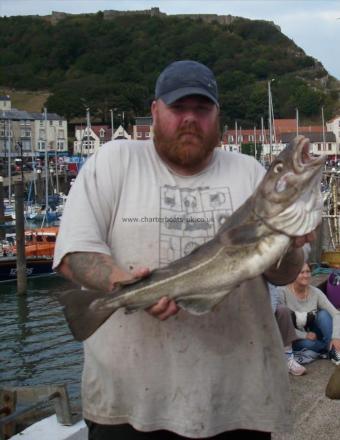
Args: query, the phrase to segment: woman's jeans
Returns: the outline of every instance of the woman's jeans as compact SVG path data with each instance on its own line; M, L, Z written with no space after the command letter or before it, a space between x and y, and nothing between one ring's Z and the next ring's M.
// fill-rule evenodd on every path
M333 320L330 314L326 310L320 309L317 313L314 321L311 327L310 326L310 331L316 333L317 336L317 340L301 339L295 340L292 345L294 351L299 351L305 348L320 353L327 353L329 349L330 342L332 338Z

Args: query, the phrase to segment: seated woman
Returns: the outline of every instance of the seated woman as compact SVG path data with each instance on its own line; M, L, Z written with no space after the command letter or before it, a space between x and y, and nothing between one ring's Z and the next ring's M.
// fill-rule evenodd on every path
M281 302L287 306L293 313L293 320L297 329L296 332L299 339L292 342L293 350L298 351L306 348L321 354L328 353L329 358L338 366L340 363L340 313L327 298L325 294L319 289L310 285L311 277L311 271L309 266L306 262L301 271L296 279L292 284L280 288Z
M272 308L276 319L281 336L284 347L284 351L288 369L289 373L296 376L301 376L307 372L306 368L298 362L294 357L292 345L292 342L298 338L296 334L296 330L293 323L292 316L290 309L284 305L280 304L280 297L278 287L273 285L268 282L269 289Z

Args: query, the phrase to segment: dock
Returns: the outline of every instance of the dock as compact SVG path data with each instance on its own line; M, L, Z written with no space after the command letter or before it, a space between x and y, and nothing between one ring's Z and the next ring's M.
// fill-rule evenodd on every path
M332 362L328 360L320 359L306 365L307 370L307 374L302 376L290 376L292 400L292 412L294 419L293 430L292 434L272 434L272 440L339 440L340 436L340 400L331 400L325 396L325 389L331 375L336 367Z

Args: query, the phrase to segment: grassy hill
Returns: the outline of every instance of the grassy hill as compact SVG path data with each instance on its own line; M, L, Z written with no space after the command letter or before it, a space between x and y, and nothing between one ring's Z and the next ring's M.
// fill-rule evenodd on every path
M17 109L24 110L31 112L41 112L45 105L51 93L46 91L38 91L17 90L8 88L0 87L0 95L10 95L12 103L12 107Z
M10 92L15 107L40 111L43 105L69 119L85 115L85 107L90 107L92 116L103 122L110 122L110 108L125 112L126 122L137 116L148 115L154 91L154 83L160 71L170 62L179 59L194 59L208 65L215 73L219 84L222 124L233 125L236 119L242 127L259 125L261 117L267 118L267 81L273 79L272 88L275 117L293 117L298 107L301 120L311 120L320 114L321 105L325 110L326 119L331 117L338 108L339 83L327 73L321 63L309 56L270 22L238 18L227 24L216 21L208 22L188 17L133 15L121 15L105 19L103 12L95 14L66 16L54 21L37 17L0 17L0 90L15 89Z

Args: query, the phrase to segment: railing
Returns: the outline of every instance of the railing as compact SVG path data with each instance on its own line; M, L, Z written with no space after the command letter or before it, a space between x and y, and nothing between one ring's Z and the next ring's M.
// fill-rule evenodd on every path
M60 424L68 426L73 425L71 410L66 385L48 385L36 387L11 387L4 389L0 389L0 440L6 440L15 434L16 423L21 416L39 408L52 403L56 414L57 420ZM16 410L17 403L24 406Z

